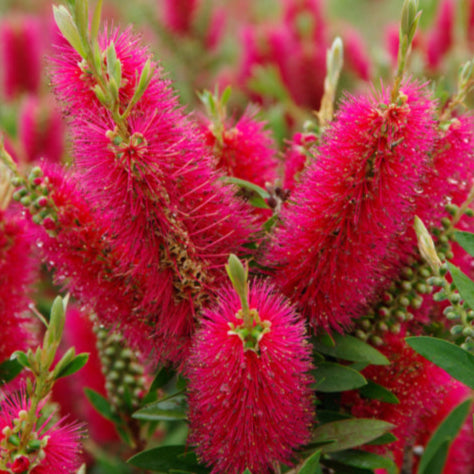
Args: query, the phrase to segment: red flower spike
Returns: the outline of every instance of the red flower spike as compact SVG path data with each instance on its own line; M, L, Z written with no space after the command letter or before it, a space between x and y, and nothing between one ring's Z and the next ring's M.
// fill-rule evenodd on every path
M212 167L211 157L203 143L203 138L193 123L182 113L168 81L162 79L162 69L155 63L153 76L143 95L127 117L128 138L121 136L115 128L111 115L90 92L91 78L82 73L76 53L71 48L62 47L62 56L56 60L55 78L57 95L65 104L66 111L76 106L78 111L71 122L74 149L82 182L94 209L104 209L109 227L107 234L113 236L110 246L121 255L119 271L143 283L143 305L153 306L155 317L149 324L153 326L155 341L174 351L181 362L185 356L182 346L189 342L197 318L209 295L225 280L224 263L229 253L240 253L255 227L249 208L234 196L234 190L218 181L219 176ZM123 33L115 31L110 36L104 35L99 39L103 49L113 42L121 65L123 81L120 90L120 101L124 108L132 96L142 69L149 56L148 51L138 45L138 40L127 31ZM71 87L78 91L70 97ZM165 349L157 352L167 354Z
M216 137L213 132L211 124L206 124L204 131L206 143L210 148L210 152L214 154L217 168L221 170L227 175L233 176L256 184L264 188L266 183L273 183L276 178L276 148L269 131L264 129L265 124L257 120L253 111L247 109L241 118L234 124L226 123L221 137Z
M220 291L217 307L205 311L201 328L196 334L187 367L189 379L189 397L190 443L196 445L197 452L202 461L213 466L212 473L240 474L247 467L253 472L262 474L272 472L272 462L290 463L294 449L308 441L314 414L312 393L310 389L312 379L307 373L311 368L311 350L307 340L303 321L297 316L293 308L267 283L252 283L249 292L249 308L257 310L262 324L268 328L261 332L257 350L245 350L242 339L236 334L243 321L236 316L242 305L234 289L227 288Z
M0 322L2 329L0 333L0 362L8 359L15 350L25 349L29 337L23 327L24 320L21 315L28 308L29 300L27 296L28 292L27 288L32 279L32 263L30 259L31 238L27 231L24 223L9 212L0 210Z
M280 268L275 278L285 294L291 298L309 318L315 330L320 327L340 329L349 325L351 319L362 315L376 290L378 282L388 270L382 263L387 255L387 247L411 226L415 200L427 171L429 156L435 136L433 113L435 104L423 87L407 81L401 88L402 95L397 104L391 104L387 90L380 96L347 97L321 141L319 154L305 173L302 182L291 198L293 205L288 205L282 213L282 226L276 233L273 244L268 253L269 262Z
M39 88L41 75L41 27L38 19L31 17L11 17L2 19L0 26L0 57L2 66L0 76L3 92L7 99L13 99L16 95L26 92L36 94Z

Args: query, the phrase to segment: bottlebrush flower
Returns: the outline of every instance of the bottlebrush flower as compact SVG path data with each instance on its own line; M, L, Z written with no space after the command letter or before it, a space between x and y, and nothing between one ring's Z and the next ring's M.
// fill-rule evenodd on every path
M264 188L266 182L272 183L276 177L276 167L277 163L275 157L276 153L275 146L269 131L264 129L265 124L257 120L254 111L248 109L235 124L229 122L223 124L223 130L217 130L212 123L205 124L203 128L207 146L214 155L216 168L220 169L227 175L233 176L256 184Z
M389 92L385 91L379 96L347 97L332 123L322 137L318 155L305 174L299 187L292 196L293 205L288 205L282 212L282 227L277 230L273 244L268 253L268 260L279 268L275 278L285 294L291 298L309 318L313 327L339 328L348 326L351 318L360 317L377 288L376 282L388 271L382 264L386 254L388 245L400 237L412 223L411 214L420 185L425 177L435 133L433 120L434 102L422 86L406 81L401 88L401 96L396 103L390 103Z
M0 457L12 471L20 473L27 469L33 474L50 474L54 472L61 474L70 474L78 469L82 462L81 456L82 448L80 443L84 435L83 427L76 423L66 423L65 417L54 424L49 416L45 421L35 423L29 436L25 452L15 452L15 448L9 443L5 443L7 436L17 435L22 440L22 424L20 420L25 421L31 405L23 389L22 391L4 396L0 408ZM40 419L39 409L35 419ZM16 460L12 459L14 453ZM24 469L19 470L20 466Z
M361 35L357 30L345 24L342 32L342 36L344 47L344 61L348 68L356 74L360 78L366 81L370 80L371 72L371 63L367 48Z
M163 20L168 29L177 33L182 34L189 33L195 12L199 5L199 0L163 0Z
M426 53L428 66L432 69L437 69L441 61L445 55L453 45L453 39L456 3L452 0L443 0L439 3L436 20L428 35L427 42L427 49Z
M44 167L44 175L34 178L36 190L41 196L34 200L39 207L32 218L36 224L31 227L31 232L36 240L41 256L48 266L55 269L55 282L66 287L78 299L95 310L107 328L118 327L125 332L135 347L139 347L145 352L151 349L151 335L153 328L144 322L154 310L143 295L143 281L131 278L129 274L121 272L121 253L113 250L107 235L109 227L106 219L100 214L95 214L77 186L78 176L55 165L49 165Z
M25 157L28 162L32 162L42 158L48 161L59 163L63 154L64 128L62 120L58 112L53 105L46 101L42 103L35 96L28 96L25 100L20 111L19 124L19 138L25 153Z
M194 328L194 320L224 277L224 262L230 252L240 252L255 227L249 208L234 195L234 190L218 181L220 175L213 169L211 157L195 124L183 114L168 81L162 79L162 69L154 63L150 82L139 101L131 109L122 128L117 127L110 112L101 105L95 96L90 96L91 78L82 74L79 55L70 47L63 46L55 70L57 95L64 101L66 111L77 107L70 124L77 166L82 174L81 181L94 208L103 209L108 222L112 248L120 252L120 271L143 283L144 305L153 306L155 317L148 323L154 327L154 339L158 346L163 343L160 354L172 349L180 360L184 357L183 346L188 344ZM122 71L122 86L120 90L120 105L124 111L132 97L149 54L128 31L121 33L115 31L100 38L101 47L105 49L113 43ZM74 87L79 92L72 98L67 95ZM80 95L84 99L82 104L76 103Z
M296 104L317 110L324 90L323 86L326 72L326 50L329 45L327 40L325 20L322 11L321 2L308 0L304 2L289 1L284 4L283 18L279 24L258 26L250 25L242 29L241 36L241 41L243 45L243 55L240 69L239 80L244 84L252 77L254 67L260 65L271 65L276 66L284 83ZM306 21L299 21L302 17Z
M9 211L0 210L0 322L2 329L0 333L0 362L8 359L15 350L24 349L28 340L31 338L24 327L25 319L21 314L27 310L29 301L28 294L28 287L32 279L32 263L30 259L31 240L24 223Z
M196 333L193 347L187 366L189 378L189 397L190 443L196 445L197 452L202 461L213 466L212 473L241 473L247 467L253 472L264 474L272 471L272 463L276 461L289 463L294 449L309 440L311 423L313 419L313 399L309 386L313 379L306 372L311 369L310 348L306 338L304 324L289 304L267 283L256 282L250 285L249 298L249 308L257 310L262 325L257 350L245 349L243 341L237 333L243 322L236 315L242 307L238 295L233 289L225 288L220 291L218 306L205 311L200 330Z
M41 28L38 19L31 17L23 16L25 17L5 17L0 24L0 55L2 66L1 70L2 72L1 77L3 93L7 99L11 99L18 94L26 91L35 94L38 90L40 84L41 56Z
M411 450L419 433L423 432L423 421L431 416L440 407L445 389L449 390L452 380L445 372L414 352L406 343L402 331L399 335L387 334L384 341L384 345L378 349L390 359L390 365L384 366L368 366L362 373L368 379L389 389L399 400L398 405L377 400L362 399L358 394L346 393L344 402L351 406L352 414L357 417L381 419L396 425L392 433L399 439L387 445L371 447L370 450L380 453L392 453L394 460L398 466L402 466L405 450Z

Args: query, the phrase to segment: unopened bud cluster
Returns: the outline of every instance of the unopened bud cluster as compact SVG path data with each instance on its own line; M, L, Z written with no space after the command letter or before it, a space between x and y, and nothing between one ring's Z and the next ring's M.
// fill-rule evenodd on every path
M432 293L434 285L443 288L432 296L435 301L441 301L448 298L446 291L450 284L444 279L447 269L446 264L441 265L439 271L442 276L434 276L430 262L415 260L403 269L399 280L393 282L387 291L385 291L380 302L374 306L366 316L358 320L355 335L363 340L367 340L376 345L382 345L385 332L399 333L402 323L413 320L414 316L413 311L419 309L423 303L423 295ZM445 209L451 217L444 217L441 221L442 228L433 228L432 232L435 237L435 250L438 258L442 261L453 258L450 242L453 240L454 230L452 219L459 215L459 208L452 204L448 204ZM469 323L468 327L464 326L460 329L456 326L452 329L457 335L461 333L469 337L474 335L474 329ZM457 306L449 310L445 309L445 313L450 320L461 318ZM459 306L460 298L457 292L452 297ZM469 208L465 214L471 217L472 213ZM472 345L474 349L474 340ZM467 341L471 344L471 340Z
M16 189L13 195L13 199L19 202L24 206L29 209L33 222L44 227L50 234L55 232L57 218L53 202L49 197L48 178L44 176L41 168L35 166L31 171L27 178L17 177L13 178L12 183Z
M445 276L448 271L448 267L446 263L441 267L439 276L432 277L429 280L432 285L441 288L438 292L433 295L434 300L438 302L448 300L450 305L445 308L443 313L449 321L457 322L449 330L458 343L461 343L461 347L469 351L474 351L474 310L469 307L462 299L454 284L447 281Z
M392 283L390 287L384 292L381 300L378 304L374 305L370 312L363 318L357 321L357 328L355 332L356 336L363 340L367 340L373 344L378 346L383 343L384 335L387 331L397 334L401 329L401 324L413 320L414 316L412 311L419 309L423 303L423 296L432 292L433 288L431 285L427 284L427 280L432 274L428 265L423 262L415 261L410 265L403 268L400 279Z
M138 408L142 396L145 392L144 368L138 361L136 355L131 349L127 347L123 336L117 333L110 331L99 325L95 325L94 331L97 336L97 345L100 356L102 366L102 370L106 379L106 383L105 387L107 391L108 397L113 409L118 413L130 413Z

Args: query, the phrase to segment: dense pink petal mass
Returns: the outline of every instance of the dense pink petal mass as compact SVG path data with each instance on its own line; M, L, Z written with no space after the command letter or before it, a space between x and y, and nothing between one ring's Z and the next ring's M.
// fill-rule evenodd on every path
M250 288L249 305L258 311L261 321L271 322L270 330L263 335L259 343L259 352L244 349L243 343L239 336L229 333L231 323L238 327L243 321L235 316L241 308L240 299L233 290L223 289L220 293L218 306L206 311L201 328L196 335L192 353L188 364L191 443L196 445L197 452L202 461L213 466L213 473L242 473L247 466L254 473L269 473L274 461L290 462L293 450L309 440L311 424L313 420L313 398L309 386L313 379L306 373L311 369L310 348L306 338L304 323L296 314L293 307L268 284L254 283Z
M346 98L332 123L322 137L317 156L303 176L300 185L291 198L292 203L283 210L281 227L277 232L267 258L278 268L276 279L286 295L290 297L309 318L313 327L339 328L348 326L351 318L360 316L375 291L376 283L388 269L382 264L389 244L400 237L412 223L412 213L429 165L429 156L435 136L434 119L434 103L426 89L416 83L406 82L401 86L401 96L391 104L389 90L380 94Z

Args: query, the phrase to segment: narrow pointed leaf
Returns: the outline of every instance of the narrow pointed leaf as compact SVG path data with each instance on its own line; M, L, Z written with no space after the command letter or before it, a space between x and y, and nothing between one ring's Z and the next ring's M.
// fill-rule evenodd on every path
M359 339L352 336L336 334L333 337L335 346L329 347L323 340L317 339L314 344L315 350L316 350L330 356L349 361L360 362L364 362L375 365L388 365L389 361L385 356L376 349Z
M418 336L405 338L408 345L421 355L449 373L451 376L474 389L474 356L468 352L452 343L442 339L426 336Z
M460 294L464 301L468 304L471 309L474 309L474 281L473 281L457 267L448 262L449 271L458 290Z
M334 440L334 443L322 447L321 450L324 453L339 451L360 446L369 442L377 438L386 433L396 426L392 424L381 420L357 418L359 419L351 419L336 421L322 425L315 429L313 433L313 441L320 442Z
M330 362L319 363L318 366L312 373L316 381L312 388L321 392L337 392L351 390L361 387L367 384L367 380L357 371L349 367Z
M316 473L320 465L319 461L321 456L321 451L319 450L315 452L308 458L307 458L301 468L299 469L298 474L312 474Z
M391 459L369 452L357 450L348 450L335 453L329 455L329 458L337 461L341 463L352 467L364 469L369 469L373 470L378 469L385 469L388 474L397 474L398 470L397 466Z
M182 420L186 419L186 409L183 402L183 397L174 397L176 398L157 401L151 403L137 411L132 416L134 418L147 421L155 421L166 420L170 421L177 420Z
M116 424L120 422L120 420L117 415L113 412L112 408L108 400L104 397L95 391L91 389L85 387L84 391L88 399L94 407L103 417Z
M455 231L454 233L454 237L457 243L470 255L474 257L474 233L467 232L461 231Z
M60 373L56 377L56 379L67 376L73 374L78 371L83 367L84 367L87 362L89 357L89 353L81 353L76 356L67 366L62 369Z
M206 474L210 472L209 468L199 465L195 453L190 450L187 446L183 445L177 446L166 446L154 448L144 451L134 456L127 461L131 465L144 469L161 472L167 472L171 470L182 470L196 474Z
M431 437L425 449L418 468L418 474L430 474L434 473L431 466L436 459L436 466L443 458L443 454L446 443L448 448L460 430L469 413L473 401L469 399L455 407L443 421ZM443 462L440 467L442 473Z
M11 360L6 360L0 364L0 386L14 379L23 369L23 365L19 361L14 359L13 360L9 359Z
M362 396L366 398L380 400L388 403L397 404L399 403L399 399L389 390L381 385L368 380L368 384L360 388L359 392Z
M69 11L62 5L58 6L53 6L53 12L56 23L61 32L66 39L75 50L79 53L81 57L86 58L87 54L83 45L80 34Z

